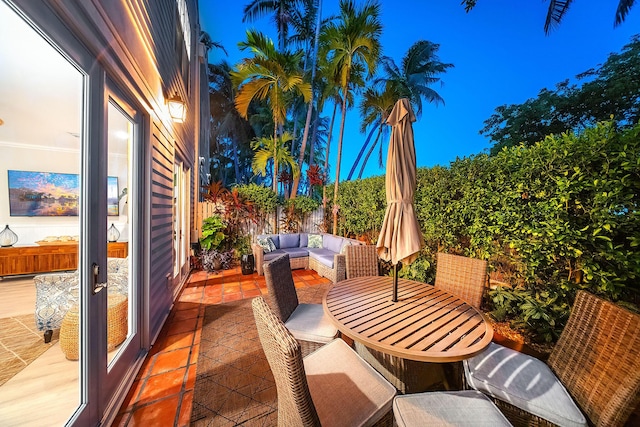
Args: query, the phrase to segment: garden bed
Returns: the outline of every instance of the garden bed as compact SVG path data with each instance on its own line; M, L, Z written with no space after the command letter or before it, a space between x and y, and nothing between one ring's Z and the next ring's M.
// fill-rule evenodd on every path
M518 331L513 329L508 322L497 322L488 315L486 317L493 328L494 332L494 336L493 341L507 347L535 357L541 360L546 360L553 349L553 343L538 343L534 342L527 336Z

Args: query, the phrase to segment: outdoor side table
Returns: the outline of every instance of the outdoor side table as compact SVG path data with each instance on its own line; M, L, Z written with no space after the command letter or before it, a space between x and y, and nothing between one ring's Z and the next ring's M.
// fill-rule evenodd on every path
M371 276L350 279L336 283L327 293L323 300L324 309L341 333L355 341L357 351L370 362L402 392L408 393L429 390L434 375L427 364L414 362L444 363L461 361L477 354L487 348L493 337L493 330L480 311L454 295L424 283L402 279L398 279L398 302L391 302L393 278L386 276ZM372 360L372 354L377 355L377 360ZM371 354L366 354L367 349L372 350Z

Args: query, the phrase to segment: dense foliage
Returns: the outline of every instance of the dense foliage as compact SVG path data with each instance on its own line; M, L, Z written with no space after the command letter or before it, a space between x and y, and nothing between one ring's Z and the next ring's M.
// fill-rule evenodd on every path
M206 250L220 250L223 242L226 236L224 232L227 226L223 219L220 215L216 214L204 220L202 226L202 237L200 240L201 247Z
M555 90L542 89L537 97L528 100L521 104L502 105L496 108L494 114L488 119L480 133L487 136L494 144L490 153L496 154L504 147L516 146L520 144L531 145L552 134L558 135L566 131L580 131L601 121L612 120L620 127L631 127L640 120L640 36L634 36L629 44L625 45L620 53L612 53L602 66L587 71L575 77L581 84L572 84L567 80L557 84Z
M426 244L419 260L401 270L402 276L432 281L435 271L435 254L439 251L452 252L488 260L493 277L509 284L514 288L499 288L492 292L490 307L497 318L511 320L540 339L553 340L564 324L576 290L582 287L612 300L637 301L640 270L640 215L638 208L640 189L640 125L618 131L612 123L605 123L579 133L551 136L529 147L505 148L494 156L482 155L458 160L446 168L419 169L415 203ZM374 237L381 226L385 205L383 176L343 184L337 201L340 206L341 230Z
M287 199L283 201L283 216L280 221L280 229L285 232L292 233L300 232L303 223L306 216L319 208L320 204L317 200L307 196L299 196L292 199Z

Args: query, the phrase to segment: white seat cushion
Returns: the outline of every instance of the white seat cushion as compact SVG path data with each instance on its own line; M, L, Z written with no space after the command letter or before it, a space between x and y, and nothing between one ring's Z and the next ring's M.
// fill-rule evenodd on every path
M351 427L372 425L383 417L391 408L396 389L376 371L362 359L341 339L336 339L304 358L304 365L310 393L322 426L340 426Z
M478 390L561 426L572 427L582 427L587 426L587 420L564 387L546 364L535 358L492 342L484 352L470 359L464 361L465 375L470 386Z
M473 390L465 391L441 392L430 392L396 396L393 405L393 412L398 427L445 426L512 426L509 422L493 403L480 392Z
M333 340L337 336L338 331L331 321L326 315L321 304L299 304L284 324L296 339L306 341L322 343L327 343Z

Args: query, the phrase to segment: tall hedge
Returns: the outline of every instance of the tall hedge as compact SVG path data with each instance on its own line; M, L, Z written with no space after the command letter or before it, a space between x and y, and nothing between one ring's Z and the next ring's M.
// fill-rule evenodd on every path
M640 219L638 209L640 190L640 126L618 132L611 123L604 123L580 133L551 136L531 147L515 147L503 150L495 156L481 155L455 160L449 167L419 168L415 204L427 247L417 263L402 270L405 276L433 280L435 253L439 251L453 252L489 260L491 271L503 274L504 281L514 285L514 289L499 289L493 292L490 306L498 317L509 319L545 340L553 340L562 328L577 289L583 288L612 300L637 301L640 270ZM381 225L385 207L384 176L341 184L339 196L341 226L347 231L375 234Z

